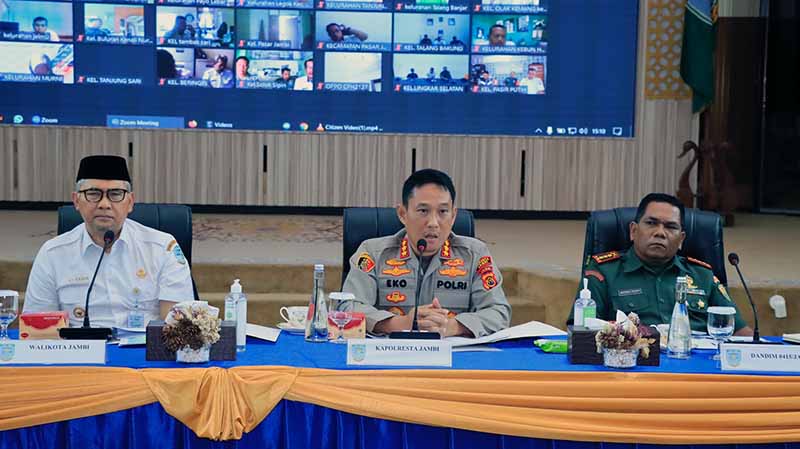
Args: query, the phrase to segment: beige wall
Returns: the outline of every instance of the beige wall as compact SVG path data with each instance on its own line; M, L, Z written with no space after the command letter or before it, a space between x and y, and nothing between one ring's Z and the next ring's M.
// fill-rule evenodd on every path
M460 207L476 209L581 211L635 204L642 195L651 191L674 192L686 159L675 160L683 142L690 138L692 129L690 101L646 101L643 94L647 2L641 1L635 135L633 139L528 138L419 135L369 135L227 131L166 131L44 127L0 127L0 201L67 201L79 160L84 155L104 152L127 156L129 143L133 143L134 157L129 160L138 201L200 204L294 206L389 206L398 200L401 181L411 172L411 148L417 149L417 167L434 167L446 170L456 179ZM521 158L525 151L526 183L524 196L520 196ZM268 145L268 173L262 173L263 145Z

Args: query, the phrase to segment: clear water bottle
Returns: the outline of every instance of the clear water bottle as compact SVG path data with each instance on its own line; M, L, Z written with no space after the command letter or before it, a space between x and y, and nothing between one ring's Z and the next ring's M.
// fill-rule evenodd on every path
M315 264L314 268L313 289L309 304L309 308L306 323L305 336L305 340L311 342L328 342L328 316L327 303L324 291L324 265L320 264Z
M688 288L686 276L680 276L676 278L675 293L676 300L671 319L668 337L667 351L668 357L684 359L689 358L691 350L691 330L687 307L687 292Z

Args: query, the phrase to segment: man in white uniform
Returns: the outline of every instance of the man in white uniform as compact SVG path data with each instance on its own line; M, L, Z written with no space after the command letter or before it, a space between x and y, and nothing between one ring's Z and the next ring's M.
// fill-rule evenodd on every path
M147 227L126 218L134 206L134 197L125 159L117 156L88 156L81 161L72 200L84 222L73 229L46 242L38 252L30 274L22 312L34 312L63 310L68 312L70 327L81 327L86 312L84 308L87 291L103 247L103 235L110 230L114 232L115 237L100 266L90 299L90 319L93 327L143 327L151 320L164 316L173 303L193 299L193 290L189 266L176 240L169 234Z

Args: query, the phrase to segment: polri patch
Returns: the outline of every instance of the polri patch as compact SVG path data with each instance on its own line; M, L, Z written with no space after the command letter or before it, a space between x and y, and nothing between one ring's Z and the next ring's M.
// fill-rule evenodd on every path
M359 269L364 272L367 273L371 272L375 266L375 262L368 253L364 252L359 257L357 263Z
M497 286L497 281L495 276L493 272L488 272L481 276L483 288L488 291Z

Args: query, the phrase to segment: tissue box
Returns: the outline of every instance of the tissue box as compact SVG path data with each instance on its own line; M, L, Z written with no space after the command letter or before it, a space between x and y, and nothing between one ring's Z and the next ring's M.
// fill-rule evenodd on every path
M58 311L56 312L47 312L27 313L20 315L19 328L19 335L20 339L60 339L59 333L59 329L68 327L68 312L64 311Z
M351 321L343 327L344 339L363 339L366 335L366 325L365 314L360 312L353 312ZM337 339L339 336L339 330L337 325L329 318L328 321L328 331L329 339Z
M568 359L571 364L578 364L603 365L603 354L597 352L595 337L598 330L594 330L581 326L574 326L570 325L568 328ZM650 346L650 353L648 358L643 358L641 353L637 360L637 364L643 366L660 366L660 335L657 329L653 327L646 327L648 333L645 337L654 339L654 341Z
M165 324L163 320L153 320L148 323L146 330L146 360L151 361L175 361L176 355L175 351L170 351L165 347L161 337L162 329ZM215 361L223 361L236 360L236 325L235 321L222 321L220 329L220 340L211 346L210 355L210 360Z

